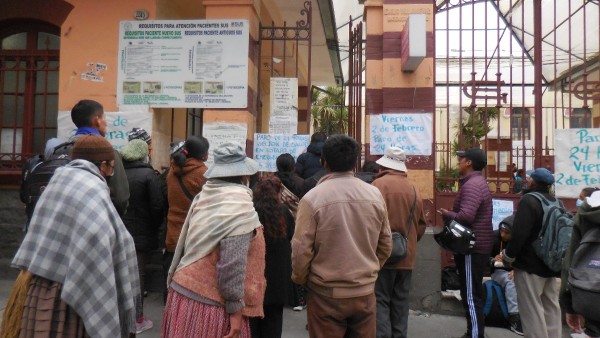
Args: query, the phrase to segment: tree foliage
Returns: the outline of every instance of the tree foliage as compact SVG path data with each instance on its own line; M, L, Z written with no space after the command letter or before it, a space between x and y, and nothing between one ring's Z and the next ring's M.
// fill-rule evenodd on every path
M499 113L499 109L495 107L463 107L463 116L462 120L454 126L457 131L454 141L452 143L452 151L454 152L458 150L467 149L475 147L480 147L483 139L493 128L493 123L497 120Z
M313 124L313 128L315 132L323 132L328 135L339 134L346 134L348 129L348 110L345 104L343 87L335 87L331 86L325 88L324 91L314 90L312 92L312 104L311 113Z

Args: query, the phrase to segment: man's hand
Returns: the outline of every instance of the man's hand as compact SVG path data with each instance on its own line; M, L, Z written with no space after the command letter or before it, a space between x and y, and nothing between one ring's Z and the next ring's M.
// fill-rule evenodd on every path
M242 320L242 316L241 309L240 311L230 314L230 329L228 333L224 338L238 338L240 334L241 330Z
M576 314L574 314L566 313L566 322L570 329L576 333L581 333L584 331L585 321L584 317L580 315Z

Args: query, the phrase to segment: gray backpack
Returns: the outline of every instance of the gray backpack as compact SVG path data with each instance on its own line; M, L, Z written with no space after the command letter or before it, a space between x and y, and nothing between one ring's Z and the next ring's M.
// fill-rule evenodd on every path
M557 198L555 202L549 201L543 194L536 192L529 193L538 199L542 206L544 213L542 227L537 238L532 244L536 253L544 262L549 269L555 272L561 271L564 258L569 246L574 222L573 215L567 211Z
M578 248L575 250L570 263L568 281L570 286L572 298L572 302L575 312L589 319L596 321L600 321L600 313L599 309L600 299L600 225L584 233Z

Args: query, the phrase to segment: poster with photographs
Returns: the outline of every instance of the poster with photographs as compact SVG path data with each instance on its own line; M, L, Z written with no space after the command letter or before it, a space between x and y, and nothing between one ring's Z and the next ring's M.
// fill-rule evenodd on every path
M120 26L119 41L117 97L118 105L146 105L157 108L247 108L249 27L248 20L229 19L227 20L164 20L142 21L121 21Z

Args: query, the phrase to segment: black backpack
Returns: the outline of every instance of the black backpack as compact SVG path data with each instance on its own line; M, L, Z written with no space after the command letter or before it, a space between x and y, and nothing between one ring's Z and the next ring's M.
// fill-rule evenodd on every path
M485 301L483 309L483 313L485 320L485 326L508 328L509 324L508 320L509 316L508 310L502 286L495 281L490 280L485 282L484 283L484 293L483 298Z
M71 149L74 143L75 142L67 142L55 147L54 154L40 163L38 163L24 178L21 193L21 197L26 206L27 219L30 220L36 204L45 188L52 177L56 169L65 165L71 161L71 157L69 152L57 154L57 150Z
M572 304L575 312L589 319L600 322L600 313L598 305L600 302L600 227L597 226L584 233L579 245L572 257L570 263L568 281L570 286L572 298Z

